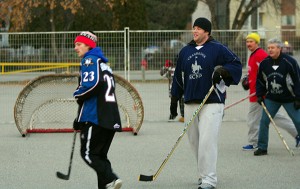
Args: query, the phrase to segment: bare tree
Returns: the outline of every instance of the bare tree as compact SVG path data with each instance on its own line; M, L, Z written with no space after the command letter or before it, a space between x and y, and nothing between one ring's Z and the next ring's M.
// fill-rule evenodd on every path
M198 0L205 3L206 3L211 13L212 26L214 30L235 30L237 31L232 31L228 33L218 32L214 33L214 37L225 44L232 48L235 52L239 52L238 56L241 58L242 62L246 62L247 52L244 45L243 40L244 34L241 30L245 24L248 18L252 17L251 21L254 21L251 23L253 29L257 29L257 14L258 8L264 5L273 7L274 11L279 11L281 7L281 0L232 0ZM237 11L234 13L230 10L230 6L233 1L237 4ZM230 13L235 14L234 18L231 25L229 24L230 18ZM284 0L287 1L292 1L290 0Z
M269 0L251 0L253 1L242 0L236 13L236 15L231 28L234 29L241 29L246 21L252 14L256 12L259 7L268 1Z
M211 13L212 16L211 21L212 19L213 28L217 30L220 29L234 29L238 30L241 29L249 17L258 10L258 8L267 3L270 7L271 6L275 7L275 11L280 10L281 1L279 0L246 0L236 1L240 3L239 4L237 12L236 11L235 16L231 26L231 28L229 24L229 17L230 6L231 0L198 0L207 4ZM222 20L226 20L224 22L228 22L227 24L222 24L222 21Z
M6 24L9 26L8 31L23 31L34 19L39 18L42 14L43 16L47 15L49 18L42 17L46 19L45 22L49 21L48 22L52 31L56 31L56 21L62 17L56 15L56 10L61 9L68 13L67 17L69 18L76 14L81 7L79 0L46 0L42 1L30 0L1 0L1 11L0 18L4 19L4 15L10 19L5 19ZM54 35L51 39L51 46L52 52L56 60L59 61L61 56L59 54L64 52L59 52L57 46ZM64 26L69 27L72 20L66 24ZM46 10L48 14L44 14L45 10ZM69 28L65 28L66 30Z
M22 31L27 24L31 22L34 18L40 16L34 14L36 9L41 8L45 8L49 10L49 16L48 20L51 26L51 31L55 31L55 14L54 10L59 7L65 10L70 10L70 13L74 15L77 13L81 6L79 0L46 0L42 1L30 0L2 0L0 2L1 6L0 17L2 20L4 17L9 15L9 19L6 24L10 25L9 30L14 31Z

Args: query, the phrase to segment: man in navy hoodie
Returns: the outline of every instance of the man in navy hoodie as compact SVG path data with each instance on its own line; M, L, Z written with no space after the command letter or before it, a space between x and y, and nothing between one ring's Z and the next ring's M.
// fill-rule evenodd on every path
M175 102L184 94L185 108L185 122L188 123L195 111L203 100L213 85L215 86L214 90L209 97L187 132L190 144L196 157L199 178L198 183L198 189L212 189L216 187L217 183L216 167L217 165L218 139L219 129L221 125L223 115L226 93L225 88L231 84L237 85L241 79L242 71L242 66L238 57L227 47L214 39L211 35L211 22L205 18L201 17L196 19L193 25L193 40L180 51L175 70L171 92L172 96L171 100ZM175 115L175 107L173 110Z
M298 64L296 60L290 56L282 52L282 42L275 38L268 41L268 47L267 47L269 56L263 60L260 64L257 77L256 86L256 94L258 103L260 104L264 103L272 118L276 115L276 114L282 105L289 116L292 120L297 130L298 134L296 140L300 139L299 135L300 131L300 69ZM269 128L270 120L267 114L263 111L261 120L260 121L260 125L258 137L258 149L254 152L254 156L267 155L268 144L269 136ZM296 143L296 148L300 145Z

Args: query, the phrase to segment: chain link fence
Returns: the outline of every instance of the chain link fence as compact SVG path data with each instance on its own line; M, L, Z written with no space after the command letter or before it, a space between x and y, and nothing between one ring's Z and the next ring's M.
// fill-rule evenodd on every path
M109 64L115 72L128 80L135 86L142 96L145 108L145 120L151 120L156 121L167 120L169 111L168 80L160 75L160 70L166 61L176 61L176 56L180 49L192 40L192 31L186 30L153 30L149 31L139 30L132 30L126 28L122 31L97 31L95 32L98 37L98 43L105 55L109 60ZM13 107L18 93L27 82L37 76L50 73L78 72L78 68L80 60L74 50L74 46L73 42L75 38L80 32L39 32L37 33L0 33L0 73L1 107L0 122L13 122ZM240 30L220 30L216 31L212 31L212 37L226 45L236 53L240 58L244 68L244 73L246 71L247 60L250 54L245 44L245 38L248 33L256 31ZM274 30L270 31L257 31L261 36L261 47L266 49L266 43L268 39L276 37L282 40L285 44L283 51L290 54L299 62L300 60L300 39L297 35L300 31L294 30ZM228 110L228 120L246 120L247 106L241 107L237 105ZM243 91L241 86L235 86L228 90L228 104L243 98L248 95L247 92ZM232 90L235 95L230 95Z

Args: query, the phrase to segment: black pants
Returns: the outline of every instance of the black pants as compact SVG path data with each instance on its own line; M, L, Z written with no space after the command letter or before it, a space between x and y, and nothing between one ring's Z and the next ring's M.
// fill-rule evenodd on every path
M183 118L184 116L184 96L182 96L182 97L179 101L180 113ZM171 99L172 94L171 96L171 90L173 77L172 76L170 80L169 78L169 96Z
M179 101L180 113L183 118L184 116L184 97L182 97Z
M110 146L115 134L115 131L106 129L99 126L88 124L82 128L81 133L81 156L86 163L92 168L96 171L98 180L98 189L105 189L106 184L107 184L118 178L112 171L111 164L107 156Z

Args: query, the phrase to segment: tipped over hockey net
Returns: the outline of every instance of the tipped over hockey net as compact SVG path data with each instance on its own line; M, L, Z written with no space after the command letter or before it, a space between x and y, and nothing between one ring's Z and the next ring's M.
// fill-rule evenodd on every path
M73 132L72 124L75 117L76 117L78 106L72 95L78 84L78 74L53 74L49 75L44 75L36 78L27 84L20 93L16 101L14 109L14 118L17 127L22 136L26 136L27 133L42 133L65 132ZM136 135L141 127L144 117L144 109L142 101L136 89L127 81L123 78L114 74L116 82L116 93L123 130L124 131L131 131Z

